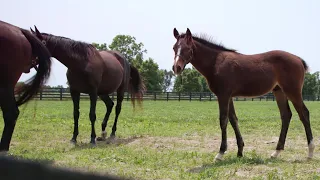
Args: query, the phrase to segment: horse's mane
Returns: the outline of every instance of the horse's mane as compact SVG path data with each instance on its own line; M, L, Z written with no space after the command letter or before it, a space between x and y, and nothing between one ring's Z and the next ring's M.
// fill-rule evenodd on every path
M192 38L196 41L210 48L216 49L224 51L236 52L238 51L233 49L227 48L220 43L219 44L214 41L212 37L206 34L202 33L200 35L196 34L192 34ZM186 34L184 33L179 35L181 36L179 37L185 37Z
M40 33L47 38L48 43L52 44L53 48L56 46L62 47L65 51L67 56L71 57L69 58L77 59L85 61L88 61L88 58L94 50L96 50L94 46L91 44L85 42L73 40L69 38L61 36L58 36L50 34L44 33Z

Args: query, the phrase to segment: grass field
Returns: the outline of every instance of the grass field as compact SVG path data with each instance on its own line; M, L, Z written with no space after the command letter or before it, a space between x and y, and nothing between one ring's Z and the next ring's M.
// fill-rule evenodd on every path
M280 130L280 118L276 103L272 101L264 102L234 102L239 121L240 129L245 141L244 158L236 158L237 148L234 133L229 123L228 128L228 151L222 162L214 162L214 158L219 149L220 141L220 130L218 118L218 107L217 102L182 102L174 101L164 102L144 101L143 110L134 112L129 102L124 102L117 129L117 138L113 143L98 142L96 147L92 148L89 144L90 138L89 101L81 101L79 127L78 146L73 146L69 142L72 136L73 128L72 101L31 101L26 108L22 107L13 138L10 152L14 155L32 159L42 159L51 160L53 165L87 171L102 173L109 173L139 179L283 179L320 179L320 154L319 148L320 120L320 102L305 102L310 111L312 128L316 147L313 161L307 161L307 145L303 125L299 120L296 112L290 103L293 115L289 129L285 149L276 160L269 158L276 146ZM99 100L97 107L96 133L100 137L101 129L101 122L104 116L105 108L104 104ZM109 136L114 119L114 112L113 110L107 129ZM4 123L0 123L1 131Z

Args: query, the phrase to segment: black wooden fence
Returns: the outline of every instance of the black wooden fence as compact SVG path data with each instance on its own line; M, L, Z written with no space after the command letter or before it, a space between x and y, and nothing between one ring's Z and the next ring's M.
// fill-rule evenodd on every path
M143 100L164 101L173 101L171 100L180 101L214 101L218 99L213 93L209 92L148 92L143 95ZM45 88L36 95L35 99L44 100L71 100L71 96L68 88ZM265 95L252 98L247 98L235 97L234 100L237 101L274 101L275 98L271 92ZM304 100L309 101L320 101L320 96L304 96ZM89 99L89 95L81 93L81 99ZM125 93L125 100L129 101L131 99L129 93ZM117 96L115 92L109 95L114 100L116 100Z

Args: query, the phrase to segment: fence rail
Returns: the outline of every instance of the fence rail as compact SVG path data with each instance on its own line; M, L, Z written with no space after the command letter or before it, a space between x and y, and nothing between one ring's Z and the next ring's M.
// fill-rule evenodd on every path
M148 92L143 95L143 100L164 101L173 101L171 100L180 101L216 101L217 97L213 93L209 92ZM44 88L36 95L34 99L45 100L71 100L71 96L68 88ZM261 96L250 98L234 97L234 101L274 101L275 99L272 93L268 93L268 94ZM320 101L320 96L304 96L304 101ZM89 100L88 94L81 93L80 98ZM132 98L129 93L125 93L124 99L128 101ZM117 96L116 93L112 93L109 97L113 100L116 100Z

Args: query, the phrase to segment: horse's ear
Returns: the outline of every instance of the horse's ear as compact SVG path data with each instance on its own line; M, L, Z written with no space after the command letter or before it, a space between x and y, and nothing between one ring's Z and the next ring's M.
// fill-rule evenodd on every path
M30 26L30 30L34 35L35 33L31 27Z
M192 38L192 34L189 28L187 28L186 33L186 37L188 42L191 42Z
M179 33L176 28L174 28L173 33L175 38L178 39Z
M39 31L35 25L34 25L36 33L36 34L38 37L42 37L41 33Z

